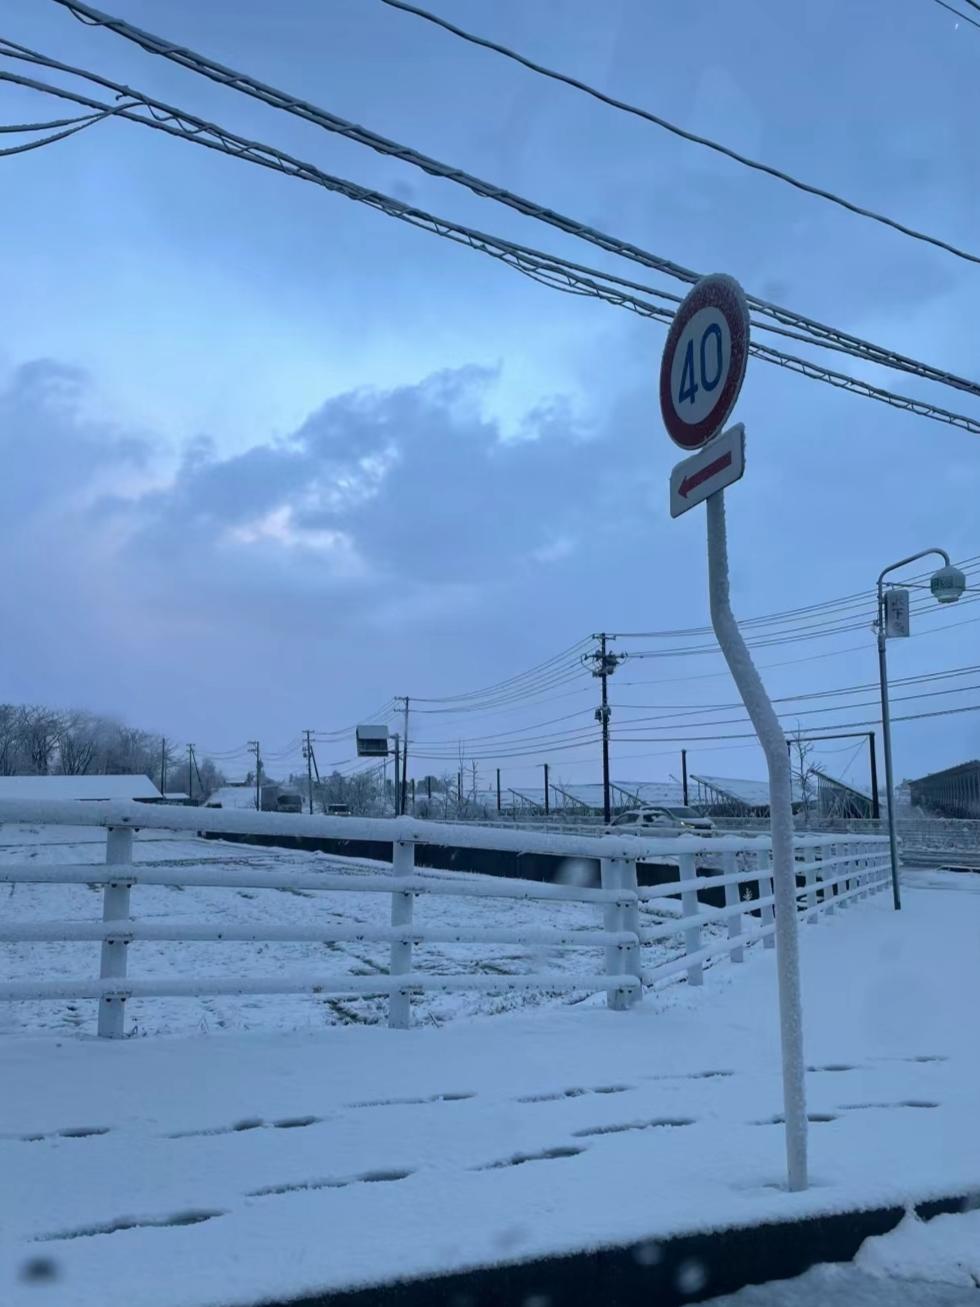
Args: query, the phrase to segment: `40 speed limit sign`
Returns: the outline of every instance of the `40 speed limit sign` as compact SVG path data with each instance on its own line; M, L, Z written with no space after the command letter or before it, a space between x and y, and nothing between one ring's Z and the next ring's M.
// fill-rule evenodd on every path
M730 275L714 274L702 278L683 301L670 327L662 358L660 377L660 402L664 424L672 440L686 451L699 449L720 431L735 405L745 374L749 341L749 311L742 288Z

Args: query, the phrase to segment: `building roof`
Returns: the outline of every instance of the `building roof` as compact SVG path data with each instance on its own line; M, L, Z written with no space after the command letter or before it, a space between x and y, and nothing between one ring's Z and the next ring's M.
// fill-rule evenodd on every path
M254 783L248 785L226 785L221 787L209 796L204 806L243 810L247 809L256 810L256 795Z
M0 777L0 799L46 799L92 801L150 799L162 799L161 791L144 775L35 775Z
M971 760L922 777L910 780L909 784L914 786L939 781L950 780L959 776L973 772L980 771L980 760Z

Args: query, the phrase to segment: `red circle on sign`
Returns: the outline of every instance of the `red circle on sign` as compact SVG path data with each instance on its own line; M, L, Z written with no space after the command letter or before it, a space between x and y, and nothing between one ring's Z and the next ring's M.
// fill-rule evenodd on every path
M743 290L735 279L725 274L711 274L701 279L682 302L670 327L662 356L660 375L660 402L663 421L669 436L678 445L687 450L699 449L721 430L735 405L744 379L749 346L749 311ZM675 406L671 384L675 354L685 329L696 313L707 308L715 308L724 316L730 335L730 361L727 376L716 401L707 415L697 423L687 423L680 416Z

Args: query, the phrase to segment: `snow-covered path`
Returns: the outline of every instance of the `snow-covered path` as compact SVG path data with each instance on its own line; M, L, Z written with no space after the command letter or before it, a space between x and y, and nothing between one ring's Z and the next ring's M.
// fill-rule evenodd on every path
M802 932L812 1185L803 1195L785 1193L773 956L753 949L744 965L712 967L700 992L675 985L624 1014L586 1006L471 1019L404 1032L361 1026L286 1033L227 1033L106 1043L71 1035L4 1038L0 1295L6 1304L158 1307L243 1304L334 1287L723 1225L980 1190L980 1120L975 1106L980 1064L980 876L908 874L904 911L895 915L884 894ZM52 1258L59 1278L28 1283L19 1278L28 1260Z

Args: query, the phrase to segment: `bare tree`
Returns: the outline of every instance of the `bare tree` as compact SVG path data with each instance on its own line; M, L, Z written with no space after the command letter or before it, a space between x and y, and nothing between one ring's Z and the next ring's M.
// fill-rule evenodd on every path
M58 744L58 769L64 775L84 775L93 770L101 748L105 748L105 722L90 713L82 711L70 711L62 714L61 727Z
M4 703L0 708L0 775L7 776L16 774L27 769L24 765L22 720L23 710L20 706Z
M158 750L156 742L158 738L145 731L117 723L107 723L108 733L107 743L103 759L103 768L106 774L121 774L134 775L144 773L150 777L156 775L158 768Z
M805 827L809 827L811 814L816 798L817 786L816 779L820 771L813 762L814 744L805 739L802 728L799 724L788 741L793 769L793 776L798 789L802 813Z
M59 714L52 710L39 705L30 705L22 708L20 725L22 746L32 772L39 775L49 775L52 759L58 746L61 730L61 719Z

